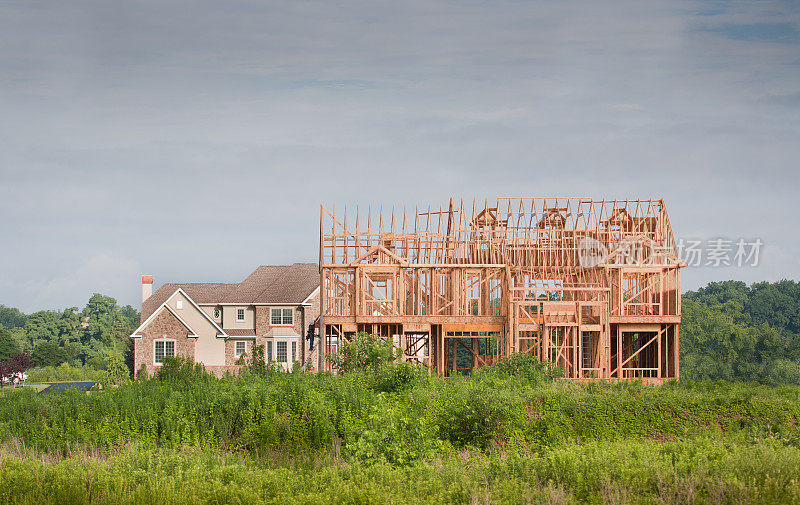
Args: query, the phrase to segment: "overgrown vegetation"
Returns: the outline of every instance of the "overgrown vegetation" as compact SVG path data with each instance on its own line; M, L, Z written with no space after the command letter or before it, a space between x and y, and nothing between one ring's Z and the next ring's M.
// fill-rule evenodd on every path
M372 371L353 370L338 376L268 370L216 379L191 362L168 358L155 377L88 394L75 391L39 397L33 391L15 390L0 402L0 486L0 501L19 503L48 501L154 503L228 502L261 503L380 503L401 501L411 503L525 503L536 502L629 503L745 502L784 503L800 499L800 387L701 382L651 387L638 384L577 384L551 380L552 371L518 361L500 363L471 376L440 379L421 374L408 386L387 391ZM378 369L400 368L390 361Z
M87 393L74 391L40 397L28 389L9 391L0 401L0 502L27 503L585 503L800 503L800 386L793 371L798 364L794 282L747 286L725 282L685 295L682 337L682 381L655 388L640 384L578 383L558 381L558 371L526 355L516 355L466 376L439 379L408 363L400 363L387 341L362 333L332 361L340 375L282 372L258 359L239 377L216 378L189 361L167 358L155 377L128 382L119 354L106 347L102 372L92 365L31 369L31 380L76 380L90 377L121 386ZM780 385L685 379L723 377Z
M17 503L52 501L155 503L227 502L268 503L380 503L401 501L405 503L527 503L730 502L741 500L766 503L800 499L800 387L701 382L649 387L641 384L571 383L556 380L558 373L528 355L516 355L470 375L441 380L407 363L400 363L382 338L361 334L333 360L344 370L337 376L252 366L239 377L215 378L190 361L167 357L153 379L144 376L129 384L88 394L75 391L39 397L32 391L14 390L0 404L0 499L14 496Z
M540 452L515 450L465 451L450 453L414 465L366 464L356 461L347 461L330 454L275 455L259 460L232 454L220 454L195 448L142 450L133 446L105 458L90 450L74 450L67 459L30 457L31 453L12 445L0 451L0 502L20 504L64 503L155 504L239 503L314 504L338 503L381 504L387 503L478 504L585 503L608 504L646 503L659 504L711 503L784 504L800 502L800 449L767 442L749 444L703 439L660 443L652 440L567 444Z
M62 453L77 444L109 449L131 441L148 448L194 445L243 451L256 457L273 451L319 450L336 446L351 447L376 460L397 460L395 444L412 446L412 440L434 439L433 449L474 447L484 449L513 442L533 449L596 440L620 440L629 437L652 439L678 439L688 436L735 436L742 440L766 438L797 446L800 411L800 387L771 388L764 386L723 383L671 384L658 388L636 385L551 383L541 378L532 379L489 370L475 376L439 379L421 375L412 386L387 393L373 375L356 371L338 376L268 371L263 377L254 374L217 379L190 362L169 358L154 379L140 379L120 388L87 395L78 391L43 397L19 390L0 403L0 435L5 441L16 439L40 450ZM380 431L380 439L368 434Z

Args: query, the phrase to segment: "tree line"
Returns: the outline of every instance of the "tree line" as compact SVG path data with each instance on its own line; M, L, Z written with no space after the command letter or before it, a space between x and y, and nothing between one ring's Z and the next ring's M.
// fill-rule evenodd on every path
M765 384L800 384L800 283L788 279L773 283L761 282L750 285L740 281L713 282L702 288L684 293L682 301L681 351L681 378L699 380L753 381ZM132 341L129 336L139 324L139 312L129 305L119 306L114 298L95 293L82 310L73 307L60 311L42 311L26 314L15 308L0 305L0 361L4 361L21 352L29 354L32 364L37 367L58 366L63 363L106 370L122 356L131 371L133 367Z
M16 308L0 305L0 361L5 361L20 353L28 354L32 365L36 367L51 367L66 364L76 367L88 367L103 371L123 359L132 370L133 362L133 348L130 334L139 326L140 313L130 305L119 306L115 298L95 293L83 308L71 307L61 311L45 310L27 314Z
M741 281L712 282L703 288L685 293L682 300L682 318L680 332L681 377L689 379L752 381L772 385L800 383L800 283L790 280L782 280L774 283L758 282L749 286Z

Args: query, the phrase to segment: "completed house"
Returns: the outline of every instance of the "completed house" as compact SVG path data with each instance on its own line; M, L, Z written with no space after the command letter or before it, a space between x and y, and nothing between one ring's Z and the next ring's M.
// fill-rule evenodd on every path
M220 375L238 370L237 362L242 355L251 356L253 345L264 345L265 358L289 370L296 362L305 363L309 355L309 343L305 338L306 330L319 316L319 271L316 263L296 263L288 266L263 265L259 267L241 283L170 283L162 285L156 292L152 292L153 278L149 276L142 277L142 292L141 325L132 333L135 349L135 369L137 373L143 364L151 375L165 356L187 357L204 365L207 371Z

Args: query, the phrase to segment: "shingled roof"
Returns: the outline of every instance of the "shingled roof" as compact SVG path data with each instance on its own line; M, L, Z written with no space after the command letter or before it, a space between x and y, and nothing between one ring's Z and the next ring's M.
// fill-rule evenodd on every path
M257 304L284 303L302 303L319 285L320 278L317 263L296 263L286 266L263 265L258 268L234 289L225 294L225 302L230 303Z
M198 304L221 304L225 303L258 304L285 304L302 303L319 285L319 271L316 263L295 263L291 265L261 265L241 283L165 283L142 304L141 321L145 320L178 289L182 289L193 300Z

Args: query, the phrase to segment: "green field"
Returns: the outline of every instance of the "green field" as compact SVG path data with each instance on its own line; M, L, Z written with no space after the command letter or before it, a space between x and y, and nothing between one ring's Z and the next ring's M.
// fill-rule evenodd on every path
M575 384L551 380L543 370L524 362L521 367L494 367L471 377L439 379L416 373L411 367L393 366L336 376L264 371L215 380L188 364L166 367L159 378L139 381L108 391L37 396L33 390L19 389L0 400L0 503L683 503L800 503L800 386L773 387L722 382L674 383L655 388L637 384Z

